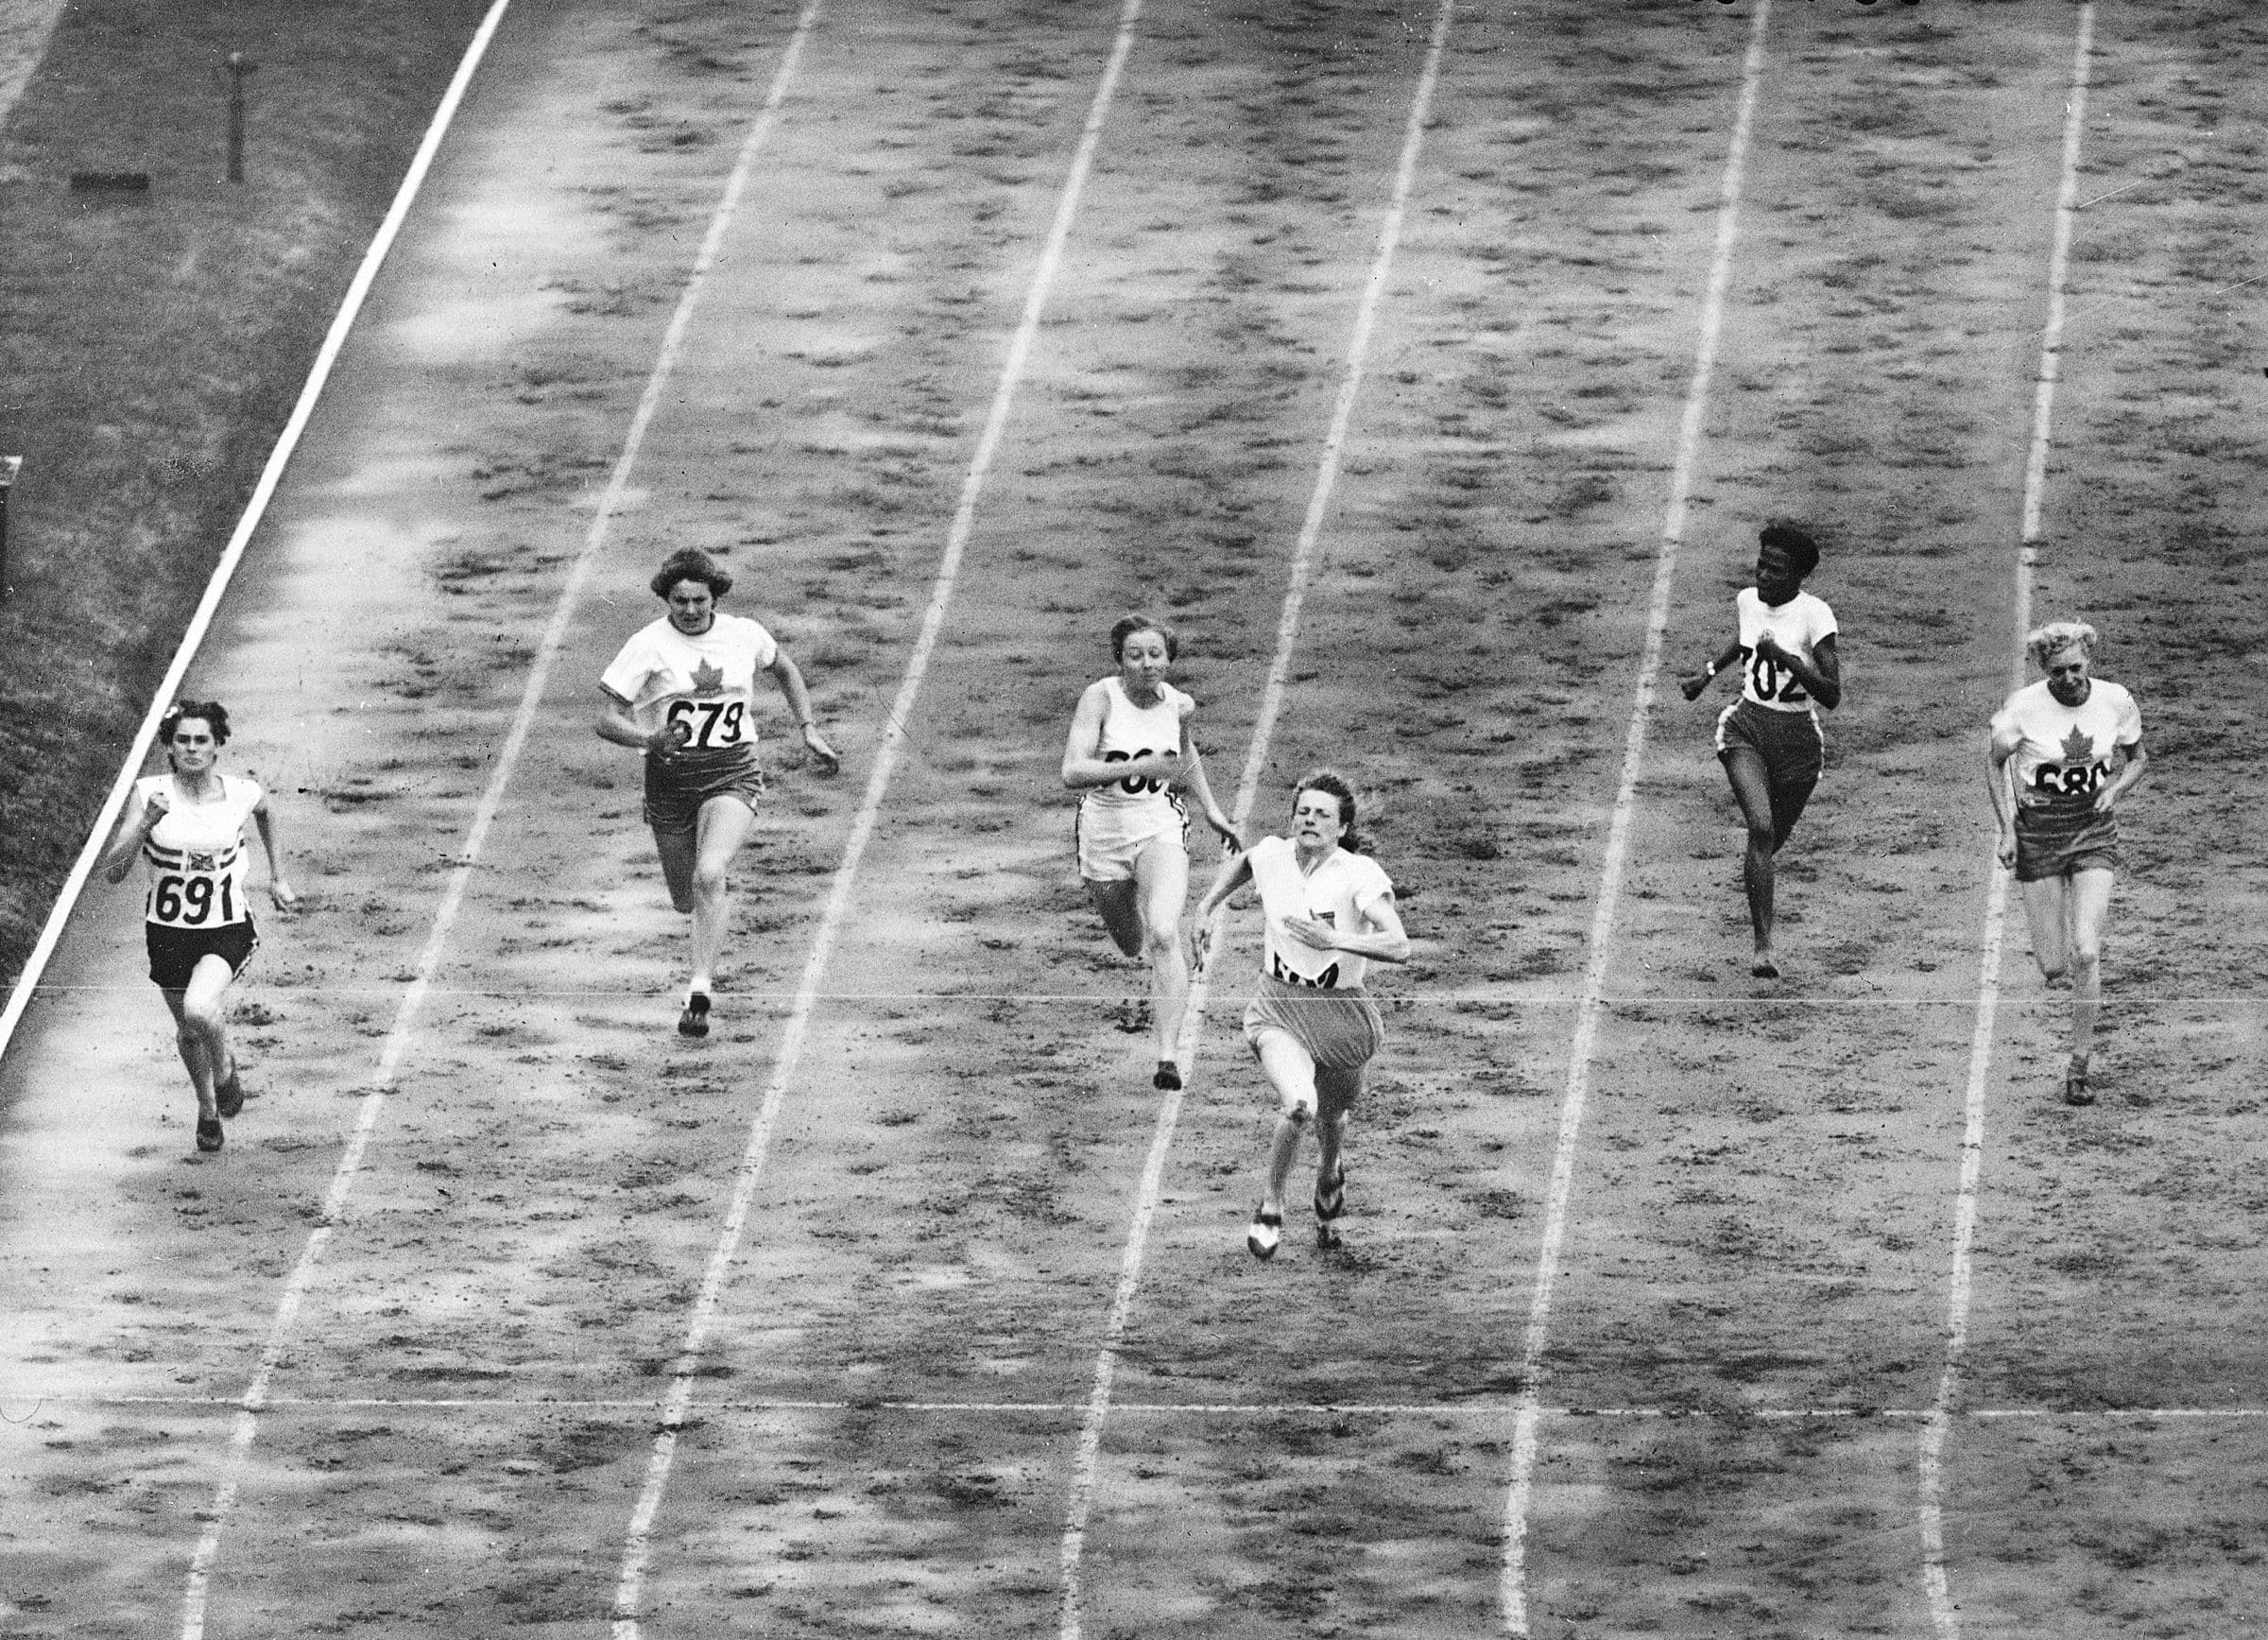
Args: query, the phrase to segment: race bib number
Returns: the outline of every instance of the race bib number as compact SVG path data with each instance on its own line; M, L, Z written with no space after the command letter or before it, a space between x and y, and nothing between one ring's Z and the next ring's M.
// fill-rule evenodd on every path
M1761 701L1803 702L1809 699L1807 692L1792 673L1778 664L1750 650L1744 650L1748 684L1756 699Z
M1119 789L1130 795L1155 794L1164 790L1172 782L1161 778L1145 779L1129 777L1117 783ZM1124 762L1155 754L1177 758L1177 749L1168 749L1157 753L1145 748L1130 753L1115 751L1105 751L1103 760L1107 763Z
M1280 958L1272 955L1269 967L1270 975L1277 980L1297 987L1326 989L1336 987L1340 971L1339 964L1333 961L1319 975L1309 977L1288 968Z
M2043 763L2035 770L2032 783L2035 789L2046 796L2058 797L2091 795L2099 789L2108 772L2105 765L2100 762L2062 765Z
M160 875L151 888L147 919L169 926L198 927L226 924L240 921L243 915L235 904L232 875L169 873Z
M1336 988L1341 967L1334 960L1317 976L1309 977L1287 967L1280 956L1271 952L1268 970L1271 976L1284 983L1300 987L1322 989ZM1336 912L1329 909L1312 913L1313 919L1335 927Z
M674 730L683 727L682 748L697 750L721 750L736 748L746 743L747 702L737 699L679 698L672 699L666 713L666 723Z

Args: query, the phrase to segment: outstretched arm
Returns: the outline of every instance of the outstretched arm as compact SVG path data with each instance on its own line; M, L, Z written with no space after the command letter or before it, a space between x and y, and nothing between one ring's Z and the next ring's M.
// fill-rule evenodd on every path
M2093 806L2096 812L2109 814L2121 800L2142 782L2149 760L2142 741L2139 739L2124 748L2126 758L2118 774L2096 795Z
M1791 674L1820 705L1831 711L1839 705L1842 695L1835 635L1831 632L1816 640L1811 661L1782 647L1767 633L1761 637L1756 647L1758 655Z
M1994 733L1988 750L1988 790L1997 824L1996 856L2002 869L2013 869L2016 857L2014 824L2015 800L2009 765L2020 743L2020 736L2013 733Z
M1680 680L1680 688L1688 701L1697 699L1719 674L1741 659L1743 652L1742 647L1736 642L1727 647L1712 659L1705 664L1702 670Z
M674 741L666 728L648 734L638 725L629 703L610 690L602 687L602 708L593 725L596 734L609 742L644 751L665 754Z
M288 914L297 908L298 896L284 876L276 825L266 801L265 796L252 812L252 818L266 855L269 873L269 897L279 911Z
M1392 964L1405 963L1410 956L1410 944L1390 891L1363 910L1364 930L1343 932L1318 919L1286 918L1285 928L1302 943L1318 950L1336 950Z
M130 870L150 832L166 812L166 805L162 794L153 802L146 802L137 790L131 798L117 836L97 863L97 868L111 884L120 883Z
M1062 785L1074 790L1110 785L1122 780L1175 780L1179 774L1180 759L1177 751L1155 752L1129 759L1107 761L1097 753L1108 700L1104 682L1091 684L1082 695L1068 734L1061 769Z
M775 658L768 669L786 699L799 728L803 743L818 761L824 773L833 773L840 768L840 759L816 727L816 716L805 682L799 670L784 648L776 648Z
M1206 820L1232 851L1241 851L1243 845L1229 819L1220 808L1211 790L1199 751L1194 741L1191 715L1185 715L1181 720L1180 768L1182 783L1196 799Z

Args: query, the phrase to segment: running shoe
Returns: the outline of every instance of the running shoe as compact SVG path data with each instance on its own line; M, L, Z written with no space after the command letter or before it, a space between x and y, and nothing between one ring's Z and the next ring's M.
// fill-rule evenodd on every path
M225 1137L225 1132L221 1120L216 1117L199 1117L196 1130L196 1148L201 1152L218 1152L222 1148Z
M1184 1085L1177 1063L1174 1060L1160 1060L1153 1079L1154 1088L1164 1090L1178 1090Z
M230 1073L215 1088L216 1103L219 1115L225 1118L232 1118L240 1113L246 1097L236 1068L232 1063Z
M1280 1212L1273 1213L1266 1211L1263 1205L1256 1210L1247 1231L1247 1248L1254 1257L1264 1262L1272 1258L1280 1243L1282 1219Z
M2068 1066L2063 1090L2064 1102L2072 1106L2087 1106L2095 1103L2095 1096L2088 1084L2088 1064L2086 1059L2073 1058Z
M677 1027L679 1034L691 1038L702 1038L708 1034L711 999L706 993L693 992L689 996L679 1017Z
M1342 1163L1329 1182L1318 1179L1314 1197L1314 1211L1318 1221L1327 1223L1339 1217L1345 1211L1345 1170Z

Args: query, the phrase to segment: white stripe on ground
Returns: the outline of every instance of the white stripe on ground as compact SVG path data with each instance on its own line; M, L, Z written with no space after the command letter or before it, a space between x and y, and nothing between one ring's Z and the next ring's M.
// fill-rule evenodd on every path
M968 472L920 630L886 723L867 788L847 839L764 1096L736 1174L735 1190L688 1321L641 1493L627 1527L612 1608L614 1640L635 1640L654 1525L671 1475L679 1435L692 1402L697 1366L732 1262L737 1253L773 1130L822 992L820 986L889 782L909 737L907 729L946 616L987 478L1004 440L1015 391L1023 375L1098 147L1101 130L1132 44L1143 0L1125 0L1110 54L1097 86L987 421Z
M77 858L0 1014L0 1055L4 1055L146 757L164 711L176 699L228 587L292 457L371 286L395 240L474 72L510 1L495 0L472 41L330 326L294 407L196 608Z
M1934 1629L1941 1640L1956 1640L1961 1631L1958 1606L1950 1592L1944 1534L1944 1449L1961 1388L1972 1296L1973 1257L1987 1083L1996 1023L2009 877L1995 859L1991 864L1965 1110L1943 1364L1934 1406L1921 1431L1917 1473L1924 1581ZM2080 6L2062 151L2062 167L2048 278L2048 312L2038 364L2015 575L2013 686L2024 678L2023 637L2031 625L2033 569L2040 536L2053 407L2066 315L2066 287L2075 213L2094 17L2092 0Z
M312 1284L389 1095L464 900L470 878L536 718L548 681L630 476L664 388L680 356L691 319L776 112L817 4L813 0L789 44L762 112L752 126L680 297L606 490L547 626L512 722L435 915L434 923L382 1051L371 1087L361 1101L354 1129L333 1176L320 1214L284 1288L231 1439L224 1473L190 1570L183 1609L182 1640L201 1640L210 1574L241 1482L272 1377L284 1355L298 1309ZM447 96L419 160L427 162L507 3L499 0Z
M664 1408L663 1399L575 1398L542 1397L269 1397L262 1408L270 1419L296 1411L320 1415L348 1411L479 1410L492 1412L617 1411L649 1417ZM1451 1403L1321 1402L1317 1403L1113 1402L1112 1413L1211 1416L1362 1415L1499 1419L1517 1401L1464 1396ZM703 1402L702 1415L837 1412L1080 1416L1090 1410L1090 1402L985 1402L749 1398ZM1564 1407L1540 1408L1539 1417L1572 1420L1596 1418L1692 1423L1834 1420L1916 1421L1940 1416L1938 1407L1760 1407L1720 1412L1695 1407ZM2268 1420L2268 1407L2142 1407L2111 1408L2017 1407L1951 1409L1950 1418L1977 1422L2021 1420L2078 1422ZM21 1425L43 1410L141 1407L208 1411L238 1407L239 1401L214 1397L29 1395L21 1412L0 1406L0 1422Z
M1280 716L1305 597L1364 377L1366 354L1400 237L1456 0L1441 0L1408 120L1395 181L1349 341L1349 355L1307 511L1295 545L1274 652L1230 818L1240 832L1248 818L1266 767L1273 730ZM1075 1455L1059 1556L1063 1587L1060 1627L1061 1640L1080 1640L1084 1617L1080 1573L1105 1424L1110 1410L1113 1380L1125 1330L1140 1285L1142 1262L1185 1092L1177 1089L1163 1101L1157 1119L1115 1292L1096 1362ZM1213 962L1195 978L1176 1055L1192 1081ZM1226 909L1212 920L1216 946Z
M1570 1057L1530 1309L1518 1375L1522 1387L1516 1415L1500 1595L1504 1627L1513 1635L1528 1634L1525 1541L1538 1452L1537 1425L1541 1410L1539 1386L1551 1308L1569 1222L1573 1167L1587 1101L1591 1061L1603 1018L1614 924L1626 864L1647 729L1731 274L1744 169L1758 104L1771 0L1757 0L1721 188L1715 246L1700 318L1697 354L1685 405L1621 772L1589 940L1589 953Z

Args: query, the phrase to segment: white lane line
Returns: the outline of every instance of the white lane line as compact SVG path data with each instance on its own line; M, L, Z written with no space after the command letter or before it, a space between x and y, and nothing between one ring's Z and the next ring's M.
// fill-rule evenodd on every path
M1944 1532L1944 1453L1962 1381L1972 1296L1973 1257L1987 1083L1996 1022L2009 877L1992 862L1967 1080L1943 1362L1934 1407L1921 1432L1917 1469L1918 1507L1925 1586L1934 1630L1941 1640L1957 1640L1960 1631L1958 1607L1950 1593ZM2034 564L2038 544L2066 305L2066 288L2074 220L2094 20L2093 0L2085 0L2079 9L2063 140L2062 167L2048 279L2048 314L2038 364L2015 575L2013 686L2023 682L2023 637L2031 624Z
M1590 1062L1606 1010L1605 989L1654 694L1731 275L1744 171L1757 108L1771 0L1757 0L1722 183L1714 251L1701 316L1697 353L1686 400L1622 768L1589 941L1590 953L1571 1051L1562 1112L1546 1200L1546 1211L1519 1375L1522 1388L1516 1417L1499 1597L1505 1630L1516 1636L1529 1633L1524 1545L1537 1460L1542 1360L1570 1213L1573 1165L1588 1096Z
M1271 664L1230 818L1241 831L1251 811L1267 762L1269 745L1282 708L1305 596L1365 373L1366 356L1399 242L1456 1L1440 0L1411 111L1391 196L1349 341L1349 357L1324 443L1315 484L1295 547ZM1059 1554L1062 1583L1060 1640L1081 1640L1084 1613L1080 1573L1098 1466L1102 1433L1110 1410L1112 1387L1125 1334L1139 1287L1146 1237L1158 1205L1164 1168L1186 1094L1177 1089L1160 1109L1077 1444ZM1209 995L1213 961L1194 981L1177 1053L1194 1081L1197 1045ZM1224 917L1217 913L1213 924L1216 947Z
M615 1411L647 1416L663 1410L664 1399L533 1397L269 1397L262 1407L266 1414L426 1410L511 1412ZM1498 1419L1518 1402L1476 1396L1435 1403L1339 1401L1292 1403L1114 1402L1112 1414L1223 1417L1348 1414ZM1696 1423L1774 1421L1921 1421L1940 1416L1937 1407L1757 1407L1724 1413L1698 1407L1543 1407L1539 1417L1568 1420L1595 1419ZM1020 1402L750 1398L703 1402L702 1415L862 1412L1079 1416L1090 1410L1091 1402ZM2137 1407L1954 1408L1950 1417L1972 1422L2024 1420L2089 1423L2169 1420L2196 1422L2268 1420L2268 1407ZM241 1406L238 1400L210 1396L49 1395L28 1392L0 1403L0 1422L20 1425L42 1411L139 1407L214 1412Z
M691 1406L697 1366L737 1252L786 1088L795 1074L840 924L848 911L858 869L873 832L889 781L909 738L907 729L952 598L984 486L1003 442L1016 389L1024 373L1098 147L1105 119L1132 45L1143 0L1125 0L1112 48L1089 110L1051 228L1036 269L1021 322L1011 341L988 420L966 477L920 630L887 720L864 797L846 842L762 1102L736 1174L735 1191L690 1316L639 1499L627 1530L612 1606L614 1640L636 1640L654 1524L670 1477L680 1427Z
M356 1124L333 1177L318 1220L287 1282L232 1434L224 1472L190 1569L183 1603L182 1640L202 1640L211 1571L244 1475L270 1383L284 1357L294 1321L340 1216L404 1056L464 900L470 879L540 709L549 676L562 650L584 587L592 575L664 389L679 358L692 318L751 173L756 153L776 122L777 110L818 5L811 0L784 54L761 113L752 125L687 281L599 505L543 634L514 717L438 907L432 927L383 1048L370 1088L360 1102ZM460 99L478 60L470 53L428 140L437 141L441 122ZM503 15L506 0L499 0L475 45L482 48Z
M466 90L511 0L495 0L474 34L330 326L300 394L123 760L118 774L0 1015L0 1056L4 1053L71 916L155 739L160 719L178 695L227 590L282 478L378 274L417 196Z

